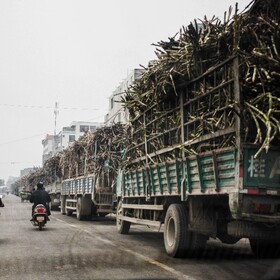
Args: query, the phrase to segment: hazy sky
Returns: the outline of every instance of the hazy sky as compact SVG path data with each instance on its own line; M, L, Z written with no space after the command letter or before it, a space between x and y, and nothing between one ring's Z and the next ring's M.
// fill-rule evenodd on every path
M0 178L7 180L9 176L19 176L21 169L41 165L42 151L42 140L46 135L54 133L54 110L55 102L59 102L59 113L57 121L57 131L75 121L92 121L103 122L104 116L108 111L109 105L108 98L130 70L146 64L154 57L155 48L152 44L173 37L183 25L187 25L196 18L218 16L222 18L230 5L235 6L236 0L220 0L216 1L202 0L193 1L187 0L143 0L139 1L127 0L0 0L0 112ZM243 10L252 0L239 0L239 9Z

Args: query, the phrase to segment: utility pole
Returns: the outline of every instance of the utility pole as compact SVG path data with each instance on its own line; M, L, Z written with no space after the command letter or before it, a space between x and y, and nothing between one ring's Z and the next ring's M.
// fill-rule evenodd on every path
M56 131L57 119L59 113L58 102L55 102L55 109L54 110L55 120L54 135L55 136L56 135Z

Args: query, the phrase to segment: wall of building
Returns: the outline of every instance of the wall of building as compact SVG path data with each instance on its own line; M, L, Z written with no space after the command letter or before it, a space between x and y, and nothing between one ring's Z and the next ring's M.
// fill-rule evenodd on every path
M113 125L111 124L119 122L122 123L126 123L128 120L128 113L123 107L121 103L122 97L123 96L124 96L126 91L133 82L141 77L143 70L141 69L135 69L131 71L130 71L127 76L119 85L114 91L112 95L109 98L109 110L105 117L105 118L104 122L106 126Z
M100 123L94 122L74 121L69 125L71 126L63 127L62 130L56 135L47 135L45 139L43 140L42 141L43 149L43 153L42 160L43 164L48 159L69 146L72 143L76 140L78 140L85 132L90 131L94 132L99 126L100 128Z

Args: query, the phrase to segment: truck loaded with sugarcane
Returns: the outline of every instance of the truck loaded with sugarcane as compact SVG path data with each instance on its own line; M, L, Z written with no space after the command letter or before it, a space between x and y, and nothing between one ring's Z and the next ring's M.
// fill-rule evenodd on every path
M77 219L81 220L97 215L101 217L111 213L115 212L116 201L115 196L115 188L118 168L122 158L123 146L123 137L125 137L125 129L124 125L118 123L108 127L100 127L94 132L89 132L82 136L70 146L64 150L60 157L60 165L62 174L61 178L62 182L60 200L61 213L70 215L75 211Z
M280 127L279 123L280 107L280 28L280 2L272 0L260 1L256 0L242 13L235 12L231 18L231 8L223 23L217 18L202 21L200 25L195 22L181 29L178 36L156 44L157 59L149 64L145 70L141 79L137 80L127 91L123 101L126 108L129 112L130 119L125 158L118 176L117 191L117 231L124 235L129 232L131 224L139 224L164 228L164 243L167 254L173 257L183 257L202 252L209 238L217 238L224 243L233 244L243 238L248 238L253 252L257 256L280 256Z
M61 179L62 175L60 165L60 158L61 154L59 152L57 155L53 156L46 160L43 166L44 175L43 175L39 181L44 182L44 186L45 190L49 193L51 200L49 204L50 209L53 210L59 210L60 205L61 183Z
M61 175L62 177L60 165L60 153L47 159L44 163L42 167L34 167L30 172L23 176L18 180L14 183L14 187L19 190L20 190L19 195L23 201L25 200L29 201L32 192L36 187L36 185L41 181L44 185L44 189L49 193L51 200L49 206L51 210L58 210L60 206L61 181Z
M50 207L52 210L60 208L61 213L70 215L75 212L78 220L98 216L104 216L115 211L116 202L115 189L117 174L123 153L123 145L126 131L124 125L118 123L105 127L101 127L93 132L89 131L60 152L46 160L42 167L36 168L18 180L15 184L18 189L25 188L30 194L38 182L43 182L45 190L49 193L51 198Z

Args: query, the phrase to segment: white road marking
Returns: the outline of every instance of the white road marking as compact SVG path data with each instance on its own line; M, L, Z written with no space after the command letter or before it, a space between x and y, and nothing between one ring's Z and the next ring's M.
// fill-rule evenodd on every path
M137 257L141 259L166 271L172 274L180 279L191 280L195 280L195 278L184 274L164 264L146 256L126 248L124 246L117 244L117 243L99 236L94 235L94 238L99 240L104 243L108 244L108 245L116 247L121 250ZM68 225L72 227L83 231L89 234L89 235L93 236L93 234L89 231L81 228L81 227L77 225L71 224L56 217L52 217L55 219Z

